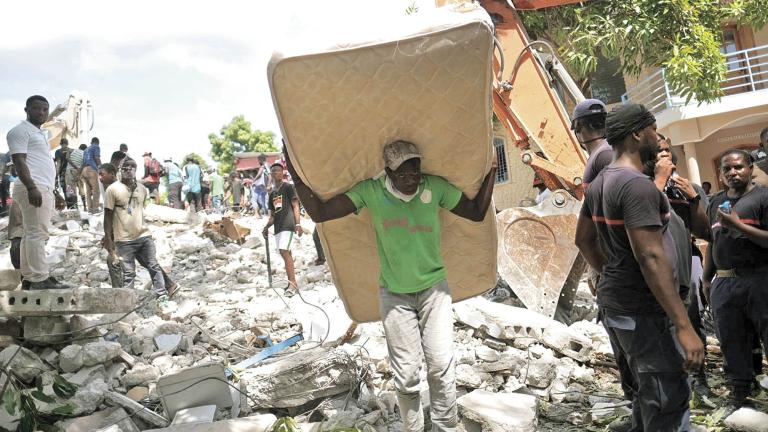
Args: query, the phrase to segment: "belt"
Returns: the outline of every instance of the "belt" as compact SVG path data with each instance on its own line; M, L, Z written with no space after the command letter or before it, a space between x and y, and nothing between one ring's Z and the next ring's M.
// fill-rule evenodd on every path
M716 270L716 277L721 278L730 278L737 277L736 273L734 269L726 269L722 270Z

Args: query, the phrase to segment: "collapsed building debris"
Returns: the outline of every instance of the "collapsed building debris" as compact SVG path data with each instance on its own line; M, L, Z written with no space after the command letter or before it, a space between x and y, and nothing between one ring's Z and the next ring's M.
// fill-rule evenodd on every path
M65 431L132 432L146 430L181 431L270 430L290 415L301 430L320 431L355 427L362 431L396 431L402 429L383 329L380 323L352 325L325 266L313 266L315 254L311 236L300 237L294 253L301 296L286 297L282 260L272 260L275 283L270 287L265 264L267 251L260 235L264 221L251 216L237 219L237 226L249 229L240 242L205 229L206 216L149 205L154 222L148 225L157 245L158 260L182 289L164 308L147 297L150 280L147 271L138 270L137 291L110 288L105 253L100 247L100 219L91 215L59 221L48 248L55 275L79 287L69 293L0 291L0 331L7 342L0 352L0 361L27 392L39 385L52 401L39 403L38 408L61 419L55 424ZM603 327L592 321L576 321L568 327L536 312L477 297L454 305L456 321L454 336L459 412L464 430L541 430L543 424L604 425L625 413L609 342ZM78 387L73 396L64 400L53 392L54 378L59 375ZM588 288L582 285L575 299L584 316L594 316L594 305L579 299L589 298ZM14 431L20 417L0 409L0 426ZM0 271L11 265L0 257ZM0 246L0 256L7 256L7 250ZM58 296L66 299L59 307Z

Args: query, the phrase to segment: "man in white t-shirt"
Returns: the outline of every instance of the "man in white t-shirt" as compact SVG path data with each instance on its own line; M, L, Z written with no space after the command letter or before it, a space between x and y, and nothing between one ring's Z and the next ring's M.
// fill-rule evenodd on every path
M49 274L49 267L45 260L45 245L48 238L48 229L54 208L55 165L50 154L50 148L46 132L39 127L47 120L49 113L49 102L42 96L37 95L27 98L25 110L28 118L8 132L7 137L8 146L19 178L14 185L13 198L20 205L23 228L23 234L20 251L21 260L22 284L23 289L63 289L72 287L58 281Z

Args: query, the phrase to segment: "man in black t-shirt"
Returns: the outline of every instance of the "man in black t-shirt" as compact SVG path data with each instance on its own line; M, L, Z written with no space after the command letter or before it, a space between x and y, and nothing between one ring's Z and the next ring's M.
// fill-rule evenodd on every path
M54 160L56 171L56 176L57 186L61 187L64 194L66 196L65 174L67 166L67 157L69 152L68 141L66 138L61 138L60 143L60 148L54 152Z
M601 171L587 189L577 227L576 244L591 267L601 272L597 293L600 318L608 333L615 356L626 358L629 370L620 370L622 381L632 388L629 396L633 402L633 430L662 431L685 430L690 415L688 405L690 392L684 367L697 367L703 362L704 346L693 329L679 295L674 276L675 249L671 236L662 230L669 220L670 207L665 197L642 171L645 162L654 161L659 148L654 116L640 104L627 104L608 114L606 125L607 138L615 153L615 161ZM675 348L678 343L685 356Z
M122 162L127 156L128 147L126 143L121 143L118 151L113 152L110 159L110 163L117 169L119 169Z
M274 225L274 231L276 246L284 261L287 277L293 288L297 290L293 258L290 250L293 240L294 232L300 236L302 232L299 222L300 215L299 204L299 198L293 185L284 181L284 168L280 163L274 163L270 170L273 182L273 188L268 197L269 219L263 231L264 236L268 236L268 228Z
M705 289L708 293L715 321L715 327L725 361L724 369L731 387L730 408L735 409L748 404L747 400L754 377L752 352L755 335L761 340L764 348L768 348L768 292L764 282L768 276L768 190L751 182L753 164L749 154L743 150L733 149L726 152L720 159L720 170L726 189L712 197L708 210L709 217L712 223L712 241L709 245L704 271Z
M605 138L606 134L605 123L607 114L605 104L597 99L588 99L578 104L574 110L571 126L580 144L585 148L589 155L582 180L585 190L601 170L613 161L613 150Z

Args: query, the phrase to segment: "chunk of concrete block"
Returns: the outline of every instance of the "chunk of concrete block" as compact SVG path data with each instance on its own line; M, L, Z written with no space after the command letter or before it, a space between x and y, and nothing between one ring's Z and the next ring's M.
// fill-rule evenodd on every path
M15 290L19 286L20 282L20 278L21 274L19 270L13 269L0 269L0 291L6 291Z
M183 224L196 224L202 221L201 219L191 212L180 209L176 209L169 207L150 204L144 208L144 216L147 221Z
M581 362L586 362L590 359L590 355L592 351L592 341L582 335L559 323L548 326L544 331L542 340L544 344L562 354Z
M121 345L117 342L101 341L94 342L84 345L82 354L83 358L83 366L94 366L114 359L119 356L122 349Z
M204 405L214 405L220 408L227 408L232 406L233 402L222 364L214 363L205 365L188 368L173 374L164 376L159 379L157 385L158 393L169 416L173 418L179 410Z
M13 316L35 316L42 317L56 315L118 313L130 312L144 294L137 290L118 288L106 290L99 288L75 288L77 289L22 291L0 291L0 315Z
M483 432L506 432L510 431L523 432L534 432L537 424L536 410L537 402L535 396L515 393L493 393L482 390L475 390L457 399L458 408L461 415L480 424Z
M243 376L249 381L248 393L256 405L262 408L279 408L296 407L313 400L346 392L356 381L355 372L356 366L353 356L342 347L335 349L319 347L304 351L299 355L293 355L243 372Z
M253 416L240 418L209 423L187 424L177 425L161 429L152 429L143 432L245 432L268 432L272 430L272 426L277 420L276 416L272 414L264 414Z
M82 353L82 346L78 345L69 345L61 350L59 358L59 366L63 372L75 372L82 368L83 364Z
M104 394L104 401L112 406L119 406L125 409L128 413L136 416L148 424L158 428L165 428L169 423L167 419L155 413L154 411L147 409L142 405L121 394L111 391Z
M724 424L728 427L739 432L768 432L768 414L749 408L740 408L724 420Z
M16 345L12 345L0 351L0 365L4 365L16 378L25 383L29 384L38 376L47 371L50 370L35 353L28 349Z
M112 407L105 410L96 412L91 415L74 419L62 421L55 424L64 432L89 432L101 430L106 427L110 426L117 427L116 432L140 432L139 428L135 425L124 409L117 407Z
M541 314L523 308L519 308L500 303L491 302L482 297L477 297L460 302L454 303L453 308L457 320L476 329L482 330L488 335L494 338L508 340L518 338L530 338L541 340L545 329L555 321Z
M127 387L142 385L157 381L160 376L160 372L158 368L154 366L145 364L138 364L130 370L126 372L122 379L122 383Z
M27 317L23 319L23 333L25 340L37 345L44 345L60 343L68 337L69 326L69 322L64 316L49 316L45 317Z
M212 423L216 412L216 405L207 405L190 408L182 409L176 412L172 422L171 426L186 424L205 423Z
M154 337L155 344L159 350L164 352L168 354L173 354L179 347L183 338L182 334L160 334Z

